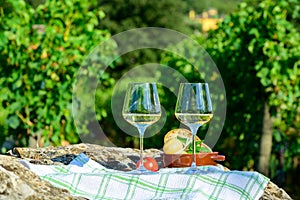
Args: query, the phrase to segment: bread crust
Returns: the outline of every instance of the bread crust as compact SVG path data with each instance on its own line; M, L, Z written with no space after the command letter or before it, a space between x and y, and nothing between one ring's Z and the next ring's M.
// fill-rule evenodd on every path
M164 137L164 143L165 143L169 140L173 138L177 138L177 136L179 136L183 138L190 138L192 135L191 131L183 128L178 128L180 129L174 129L169 131ZM196 141L200 141L200 139L197 135L196 137Z
M174 129L169 131L164 137L164 143L168 143L166 142L170 140L170 139L177 138L178 136L182 138L191 138L192 136L192 132L190 130L182 128L177 128L179 129ZM201 146L206 148L210 150L210 152L213 152L211 148L209 146L202 142L201 145ZM201 141L201 140L197 135L195 141Z

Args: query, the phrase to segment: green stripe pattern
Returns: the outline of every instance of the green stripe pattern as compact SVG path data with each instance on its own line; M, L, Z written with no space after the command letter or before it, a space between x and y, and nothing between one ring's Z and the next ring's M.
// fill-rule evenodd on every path
M137 175L105 168L98 163L88 158L83 154L79 154L70 165L60 166L43 166L41 178L48 181L56 187L67 189L74 196L80 196L89 199L109 200L162 199L189 199L230 200L234 199L239 200L255 200L260 198L269 180L268 178L257 172L233 171L224 171L221 166L201 166L199 167L203 172L199 174L188 175L184 173L188 168L170 168L160 169L159 173L143 175ZM37 170L41 171L41 166ZM35 167L30 168L34 171Z

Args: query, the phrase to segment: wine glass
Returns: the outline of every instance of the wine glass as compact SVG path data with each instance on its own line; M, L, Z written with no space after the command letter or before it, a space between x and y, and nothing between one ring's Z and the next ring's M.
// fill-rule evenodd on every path
M213 116L212 107L209 90L208 83L181 83L179 89L178 97L176 102L175 115L178 120L182 123L189 127L192 133L192 141L193 149L192 160L192 164L190 168L185 173L190 174L201 172L197 169L196 162L196 147L195 140L198 128L203 125L210 121Z
M140 167L130 173L139 174L148 174L153 172L148 170L144 167L143 160L143 141L144 133L147 127L152 124L156 122L160 119L161 115L161 111L158 93L157 88L155 83L129 83L128 88L126 92L122 113L123 118L138 129L139 133L140 141Z

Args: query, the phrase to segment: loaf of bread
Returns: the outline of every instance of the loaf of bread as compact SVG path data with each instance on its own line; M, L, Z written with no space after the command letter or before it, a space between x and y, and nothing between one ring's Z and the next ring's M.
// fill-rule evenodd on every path
M164 144L163 149L164 153L169 154L180 154L191 153L192 138L192 134L189 130L182 128L171 130L165 135L164 140ZM195 141L198 146L200 150L200 152L212 152L211 148L202 142L198 136L197 135Z

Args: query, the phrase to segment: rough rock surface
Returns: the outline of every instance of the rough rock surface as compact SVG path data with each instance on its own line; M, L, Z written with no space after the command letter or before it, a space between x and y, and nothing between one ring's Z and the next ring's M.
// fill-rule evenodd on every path
M80 153L84 153L94 160L106 167L109 168L125 171L131 170L135 168L135 164L139 158L139 150L128 148L106 147L90 144L78 144L64 147L31 148L15 148L7 154L10 156L0 156L0 199L83 199L70 196L69 192L65 190L56 188L51 185L46 181L41 180L40 178L21 164L17 159L26 159L33 163L49 165L60 165L67 164ZM290 200L291 198L285 191L270 181L263 195L259 200ZM159 162L161 151L156 149L146 149L144 154L156 158Z
M139 159L139 150L137 149L114 147L106 147L98 145L90 144L85 144L81 143L81 144L72 145L64 147L31 148L15 148L8 154L24 159L30 160L30 162L38 164L44 164L48 165L53 164L67 164L76 157L79 153L84 153L92 159L96 161L102 165L108 168L124 171L129 171L135 168L135 164ZM159 158L162 151L155 149L148 149L144 150L144 154L153 157Z
M17 158L14 158L10 156L0 155L0 199L17 200L26 199L30 200L30 199L34 200L45 199L55 200L66 199L83 199L85 198L72 197L67 190L57 188L51 185L50 183L39 178L36 174L29 170L20 163Z
M288 200L292 199L283 189L278 187L278 186L271 182L270 181L265 189L263 196L259 199L262 200L271 200L269 199L276 200Z

